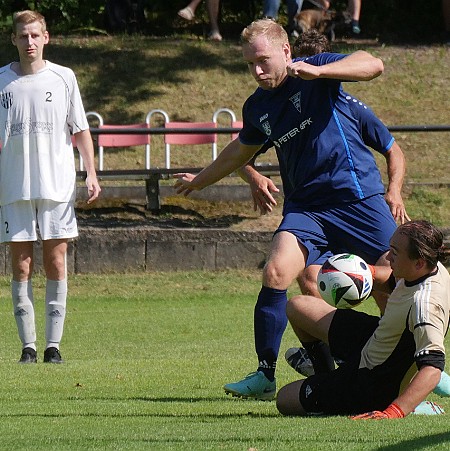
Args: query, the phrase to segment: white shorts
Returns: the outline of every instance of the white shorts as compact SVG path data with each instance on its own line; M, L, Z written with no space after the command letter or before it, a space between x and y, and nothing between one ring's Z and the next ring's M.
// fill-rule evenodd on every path
M66 239L73 238L78 236L78 232L74 206L73 202L64 203L43 199L37 199L33 200L25 200L12 203L1 207L0 212L1 223L0 232L0 242L11 242L34 241L38 240L37 229L42 240L57 239Z

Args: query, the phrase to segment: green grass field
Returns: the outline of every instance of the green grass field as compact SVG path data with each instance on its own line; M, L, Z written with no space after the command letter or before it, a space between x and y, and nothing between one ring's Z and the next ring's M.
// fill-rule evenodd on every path
M45 450L137 449L230 450L379 450L383 451L449 449L450 435L447 417L409 417L404 420L356 423L344 418L284 418L278 415L275 404L238 400L225 396L221 386L255 370L256 360L253 349L253 308L260 284L259 272L223 272L217 273L154 273L142 275L71 276L66 332L61 350L66 363L60 366L38 365L18 366L20 346L13 318L7 277L0 280L3 296L0 305L3 344L0 356L1 400L0 449ZM162 108L168 112L172 120L209 120L218 107L229 107L239 114L242 103L255 86L242 60L237 42L227 41L218 46L201 40L119 36L103 38L54 38L48 48L47 57L54 62L72 67L77 73L86 109L99 111L107 122L124 124L143 121L149 109ZM440 46L402 48L376 44L366 48L385 62L386 74L371 83L345 84L348 91L366 101L388 125L448 123L449 97L445 95L449 82L450 49ZM396 133L396 138L405 152L408 162L407 182L447 182L450 159L448 133ZM438 190L424 186L407 191L408 210L413 218L426 217L442 227L450 224L448 185ZM143 168L143 153L141 149L132 152L116 151L109 153L107 168ZM35 283L40 356L43 350L43 278L37 278ZM202 153L174 152L175 163L181 166L206 164ZM293 380L297 376L280 357L278 373L278 387ZM0 51L1 66L15 58L15 50L9 43L9 36L5 36ZM283 338L282 353L297 342L289 328ZM155 163L162 165L162 146L155 143ZM450 400L438 400L450 414ZM336 46L337 51L352 51L354 47ZM363 308L373 308L370 302Z
M41 357L38 365L19 365L20 346L13 317L7 277L0 280L3 296L0 305L0 319L3 335L0 362L1 395L0 450L136 450L140 449L163 450L331 450L425 450L449 448L448 414L438 417L410 416L403 420L353 422L344 417L312 418L285 418L278 414L274 402L244 401L225 396L222 385L255 370L252 320L254 303L260 284L260 272L226 272L156 273L142 275L70 276L68 310L65 334L61 349L65 365L43 365ZM35 296L37 309L39 358L43 350L43 278L35 279ZM277 373L279 387L297 378L281 356ZM297 342L289 328L283 338L282 353ZM450 401L433 395L428 398L437 401L450 413ZM367 311L375 311L370 299L364 307Z

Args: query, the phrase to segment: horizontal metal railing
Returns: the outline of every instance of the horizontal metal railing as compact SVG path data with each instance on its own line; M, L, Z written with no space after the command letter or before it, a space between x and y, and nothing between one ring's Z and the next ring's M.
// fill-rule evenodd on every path
M109 128L105 129L92 127L90 130L92 135L109 134L145 134L154 135L177 134L230 134L237 133L242 129L233 127L194 128L171 128L159 127L137 128ZM197 172L202 168L196 167L185 168L181 167L175 168L162 168L156 167L145 169L126 169L106 170L98 171L99 176L105 178L118 180L123 179L136 180L159 176L159 178L164 179L170 178L173 174L180 172ZM419 125L402 125L386 126L392 132L450 132L450 125L423 124ZM260 171L266 175L276 175L279 171L279 166L275 164L263 164L257 166ZM449 185L449 182L445 181L441 182L423 182L429 184ZM79 177L85 176L85 171L77 171Z

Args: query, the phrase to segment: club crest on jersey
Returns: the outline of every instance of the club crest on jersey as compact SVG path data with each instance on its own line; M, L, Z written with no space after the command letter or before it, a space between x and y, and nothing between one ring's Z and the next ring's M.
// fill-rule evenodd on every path
M289 99L293 104L299 113L301 113L301 93L300 91L294 95Z
M267 136L270 136L271 134L271 130L270 123L267 121L261 124L262 127Z
M0 93L0 102L3 107L3 108L8 109L12 106L13 100L13 94L8 92L4 93Z

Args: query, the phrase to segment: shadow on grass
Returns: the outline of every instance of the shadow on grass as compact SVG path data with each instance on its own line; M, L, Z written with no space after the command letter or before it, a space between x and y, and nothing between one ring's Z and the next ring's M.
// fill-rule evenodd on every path
M377 451L390 451L407 450L411 451L415 450L428 449L433 446L433 447L444 443L450 443L450 432L436 434L426 435L420 438L416 437L410 440L404 440L394 445L383 446L378 448Z

